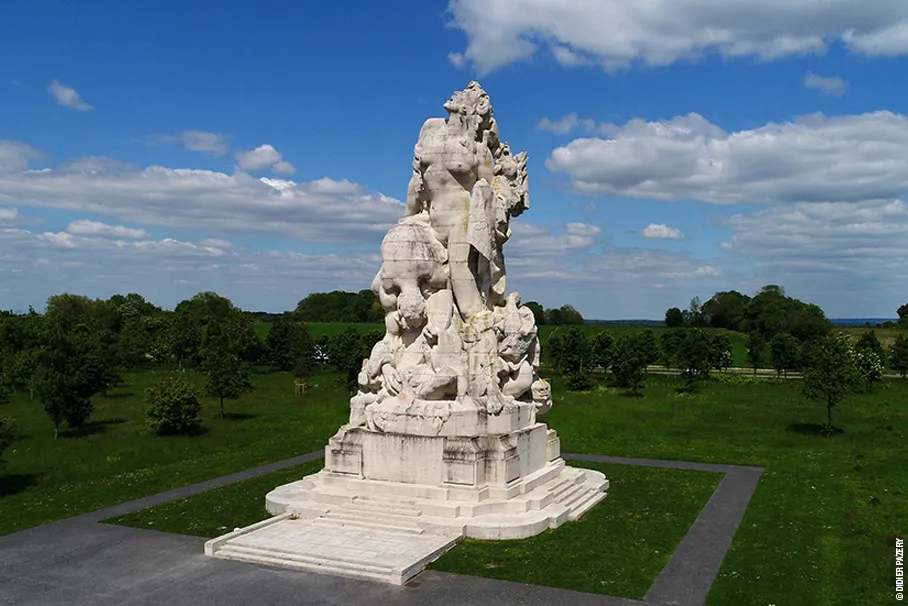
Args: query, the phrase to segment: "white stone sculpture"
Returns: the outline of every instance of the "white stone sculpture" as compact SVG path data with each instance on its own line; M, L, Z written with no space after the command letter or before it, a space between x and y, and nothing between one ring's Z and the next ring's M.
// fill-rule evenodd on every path
M401 583L461 537L523 538L576 518L603 498L609 482L598 472L567 467L561 458L557 434L535 418L552 407L551 386L539 376L540 348L534 317L516 292L506 296L503 247L511 235L509 221L529 208L526 152L512 155L508 144L501 141L489 97L477 82L472 82L443 105L449 117L426 120L416 145L405 216L388 232L381 245L382 265L371 286L385 312L386 334L363 363L348 420L328 442L323 471L270 492L265 502L278 523L288 525L278 533L258 526L209 542L205 551L220 556L288 565L287 546L275 547L283 555L268 557L265 537L311 532L310 524L330 524L386 532L419 532L439 535L441 543L424 543L429 555L414 556L414 563L382 578ZM295 567L311 569L311 554L297 555ZM343 567L332 554L324 557L352 575L358 566Z

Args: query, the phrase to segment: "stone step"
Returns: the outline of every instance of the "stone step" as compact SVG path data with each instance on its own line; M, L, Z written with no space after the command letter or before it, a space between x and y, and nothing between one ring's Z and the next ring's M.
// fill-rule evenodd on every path
M343 560L282 553L276 551L262 550L231 545L218 550L215 555L217 558L270 565L311 572L349 577L362 578L391 583L400 584L401 574L389 566L378 566L371 564L353 563Z
M387 513L398 516L402 516L419 517L422 513L420 509L404 506L398 507L391 503L386 503L363 501L357 496L351 503L343 505L344 509L354 510L377 514L383 514Z
M581 485L580 489L572 494L569 498L559 503L570 510L572 510L580 503L587 499L592 491L587 487Z
M317 564L328 563L337 567L359 570L361 569L378 573L385 573L394 570L393 566L386 564L381 564L352 556L339 556L336 552L330 555L302 552L294 552L274 547L264 548L238 544L228 544L221 551L229 550L248 555L266 556L283 559L296 560L303 562L309 562Z
M312 523L316 525L334 527L338 528L349 527L409 533L412 534L424 534L424 529L417 527L400 526L371 521L365 521L353 519L336 518L332 518L330 512L327 516L313 519Z
M414 509L418 504L418 499L403 497L380 495L360 495L355 497L356 501L363 503L365 502L383 504L388 504L402 507L409 506Z
M338 507L330 510L324 517L330 519L338 519L344 521L372 523L373 524L378 523L393 528L419 528L419 518L412 516L403 516L392 514L386 511L380 512L356 510L345 507Z
M606 493L596 491L592 491L585 499L577 503L571 510L568 516L568 521L572 522L577 520L594 506L606 497Z
M555 494L553 499L556 503L564 505L574 497L579 492L585 491L586 487L582 484L573 483L568 487Z

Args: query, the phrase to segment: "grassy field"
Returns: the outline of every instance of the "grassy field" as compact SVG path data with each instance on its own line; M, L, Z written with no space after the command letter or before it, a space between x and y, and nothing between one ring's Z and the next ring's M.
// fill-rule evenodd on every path
M602 386L585 393L567 393L557 376L554 380L556 406L544 419L560 433L563 451L763 466L766 470L709 597L708 604L880 604L892 601L894 539L908 535L905 515L904 457L908 406L908 382L886 381L873 393L851 395L834 413L834 422L843 432L826 439L818 431L826 413L821 405L804 401L797 380L740 384L711 381L699 394L678 393L675 378L650 376L640 398ZM205 434L195 438L156 438L144 432L141 393L154 379L153 373L127 375L127 384L96 401L95 421L80 433L65 433L55 442L51 425L38 404L19 394L0 414L16 418L23 435L4 456L8 461L0 471L0 534L321 448L347 416L347 397L333 374L312 378L310 394L300 399L292 396L292 378L280 374L255 376L256 391L226 405L231 417L219 421L214 402L205 400ZM475 566L472 572L489 576L526 573L525 579L590 589L588 572L569 577L543 574L549 552L508 552L504 543L468 547L495 567ZM697 507L650 489L648 494L619 493L622 469L608 470L615 480L608 500L632 510L649 499L654 509L662 501L674 513ZM259 516L264 485L243 497ZM212 521L218 527L241 523L244 518L225 515ZM642 582L629 580L625 592ZM617 591L617 586L603 586L602 591ZM454 566L456 551L445 564ZM497 563L510 563L504 573Z
M190 497L174 501L103 521L108 523L209 538L213 538L231 531L238 527L243 527L270 517L264 506L264 496L277 486L291 482L318 471L323 467L324 461L320 459L308 463L239 482Z
M154 437L144 429L144 390L156 380L155 372L126 374L126 384L111 391L109 397L94 397L95 409L90 424L78 432L65 431L54 441L53 428L40 405L21 393L0 409L0 415L14 418L22 436L5 453L6 464L0 468L0 535L54 520L322 448L328 438L348 417L348 397L335 374L315 376L309 381L310 391L304 398L293 396L293 378L288 374L254 375L255 390L234 401L226 401L227 418L219 420L216 401L203 399L203 435L198 437ZM202 384L202 377L186 373L195 383Z

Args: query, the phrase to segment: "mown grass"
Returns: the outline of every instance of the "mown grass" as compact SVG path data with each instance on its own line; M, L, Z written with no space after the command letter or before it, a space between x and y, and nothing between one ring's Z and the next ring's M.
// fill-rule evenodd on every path
M632 598L642 598L666 563L717 486L722 474L704 472L570 461L571 465L591 468L604 472L610 480L609 495L579 520L527 539L500 541L465 540L432 564L432 569Z
M0 415L14 418L21 436L5 453L6 464L0 468L0 535L47 522L323 448L327 438L348 418L348 395L335 374L316 375L309 380L309 393L301 398L293 395L293 376L282 373L253 376L255 390L234 401L226 401L227 418L219 420L216 400L203 399L203 435L192 437L157 437L148 433L144 425L144 390L157 380L157 372L127 373L124 384L105 396L94 397L95 409L90 423L80 431L64 430L56 441L53 437L53 429L40 404L21 392L0 409ZM187 373L188 377L200 386L204 380L201 376Z
M275 487L292 482L320 470L324 465L323 459L238 482L193 496L151 507L103 521L107 523L210 538L214 538L240 527L244 527L270 517L265 508L265 495Z
M843 431L828 439L819 432L826 413L822 405L806 401L799 393L800 381L710 382L698 393L679 393L677 378L649 376L641 397L631 397L621 390L599 387L587 392L567 393L560 378L554 377L555 408L543 419L560 433L563 451L761 466L764 473L708 599L708 604L833 604L845 606L890 603L894 596L894 538L908 535L905 507L905 430L908 419L908 382L888 379L872 393L852 395L834 411L834 423ZM227 405L232 417L219 421L214 402L205 400L204 436L189 438L157 438L146 433L142 421L142 390L154 381L154 373L127 375L127 384L96 400L95 421L79 433L64 432L57 441L41 406L19 393L0 413L15 418L23 435L5 454L8 463L0 470L0 534L319 449L347 418L347 395L333 374L319 375L310 380L310 393L301 399L292 396L292 377L282 374L255 376L257 390ZM524 567L538 579L549 553L534 554ZM620 469L609 470L614 482L605 503L620 502ZM653 493L649 500L680 508L688 505ZM568 581L584 588L590 576ZM253 504L260 508L266 486Z

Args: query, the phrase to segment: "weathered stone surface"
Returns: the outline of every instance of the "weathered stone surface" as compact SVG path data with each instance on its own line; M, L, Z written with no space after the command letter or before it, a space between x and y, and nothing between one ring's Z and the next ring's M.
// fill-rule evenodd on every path
M436 533L445 537L440 546L464 536L487 539L524 538L576 518L604 497L608 482L603 474L564 466L555 432L536 419L552 407L551 386L539 376L540 344L532 311L522 306L519 293L506 294L503 247L511 234L509 221L529 208L526 152L514 154L500 138L489 97L475 81L443 105L448 118L431 118L423 124L415 150L405 216L386 235L381 245L382 265L371 286L385 312L386 335L376 344L358 376L359 390L351 400L349 421L331 438L325 452L325 470L277 489L266 497L268 511L306 521L292 525L295 539L266 549L273 530L244 529L235 535L209 541L206 554L313 569L311 546L293 555L293 545L304 545L307 531L317 544L323 524L358 527L370 532ZM362 576L399 583L439 553L436 549L417 546L412 553L429 550L410 565L370 569ZM356 574L357 566L334 561L330 545L325 570ZM245 530L255 530L256 547L242 543Z

